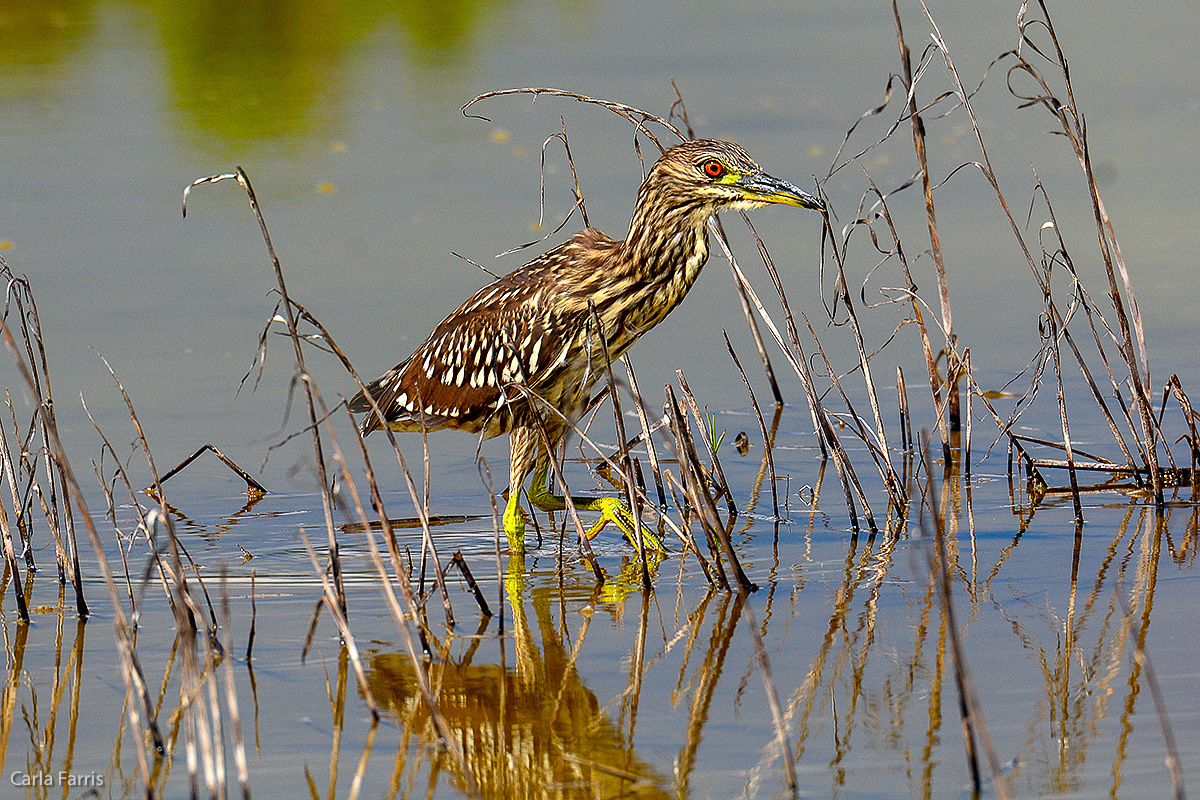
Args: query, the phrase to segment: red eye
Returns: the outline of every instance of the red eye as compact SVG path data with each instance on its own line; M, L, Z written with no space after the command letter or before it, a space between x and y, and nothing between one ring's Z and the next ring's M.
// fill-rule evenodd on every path
M719 178L725 173L725 167L721 162L715 159L707 160L702 166L702 171L711 178Z

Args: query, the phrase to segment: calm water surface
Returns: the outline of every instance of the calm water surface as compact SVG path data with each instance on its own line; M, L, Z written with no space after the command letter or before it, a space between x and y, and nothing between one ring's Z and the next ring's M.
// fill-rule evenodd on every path
M826 179L848 129L881 100L898 63L891 11L884 3L736 3L193 4L0 2L0 257L32 282L45 335L60 423L77 475L113 474L80 396L141 487L150 481L104 355L130 394L161 470L210 441L274 490L248 506L239 481L213 459L200 459L169 484L178 526L218 606L225 576L234 680L254 797L462 796L465 772L438 747L403 639L386 609L362 536L346 536L350 620L381 721L376 725L328 616L300 660L319 587L300 532L321 546L323 522L304 435L273 448L304 424L287 406L291 344L271 334L263 378L241 386L275 305L270 264L244 195L232 182L196 189L182 219L182 189L194 179L244 166L253 181L294 296L320 318L362 373L386 370L487 276L452 251L502 273L538 250L493 256L552 231L571 208L570 171L560 145L547 147L545 219L539 227L541 143L566 125L592 225L622 236L641 174L629 126L607 113L564 100L496 99L479 106L490 121L463 118L457 108L481 92L515 86L556 86L667 114L677 82L697 133L740 141L770 172L807 187L818 177L842 226L856 218L870 179L890 193L915 172L907 120L894 138ZM728 437L720 452L744 515L735 528L740 554L759 590L746 600L709 587L695 561L676 554L656 565L654 595L637 592L629 547L606 533L594 545L611 584L601 593L572 548L549 537L520 564L496 559L488 501L469 436L442 434L430 440L433 513L482 516L436 529L440 554L462 551L497 616L485 620L457 577L449 588L457 624L449 629L437 594L430 599L432 668L448 723L483 797L788 796L767 687L777 693L802 797L962 797L968 783L945 620L933 593L917 522L853 536L832 466L822 467L800 385L780 355L773 357L788 404L778 422L776 459L786 523L772 524L757 423L721 336L725 328L748 366L754 351L726 265L715 257L685 305L632 351L641 384L654 398L680 368ZM937 503L949 519L957 620L995 751L1021 797L1169 796L1163 737L1138 647L1151 659L1192 791L1200 786L1196 510L1184 496L1162 516L1120 493L1089 494L1078 536L1069 502L1010 496L1003 447L978 461L996 427L977 413L974 481L949 480ZM1114 2L1052 9L1087 121L1098 179L1138 293L1156 389L1174 372L1193 393L1200 378L1193 236L1200 209L1195 51L1200 15L1194 5L1163 0L1131 10ZM35 623L19 625L8 582L2 606L8 673L0 698L1 797L78 797L96 775L100 797L143 796L107 591L90 559L84 565L93 618L81 625L58 590L49 533L34 527L39 573L26 579ZM970 167L937 189L955 325L984 388L999 389L1037 353L1042 299L989 188ZM1045 184L1080 275L1100 305L1107 289L1077 162L1044 111L1017 109L999 64L973 102L1014 216L1036 243L1045 206L1029 211L1036 173ZM808 315L832 361L846 371L857 358L849 332L826 324L834 277L821 269L820 219L793 209L765 208L752 215L779 267L795 312ZM143 599L137 648L171 754L154 775L161 796L188 797L186 733L178 715L182 660L162 591L152 584ZM956 3L931 8L968 88L1015 39L1016 4ZM918 340L907 325L876 366L883 394L894 398L896 365L904 366L917 425L933 425ZM938 312L921 199L912 187L889 199L923 296ZM930 126L930 168L940 179L980 154L960 113ZM902 279L859 239L847 269L869 303ZM1072 434L1082 446L1115 456L1104 422L1073 382ZM384 442L370 443L393 516L413 513ZM857 128L841 160L881 140L898 115L898 99ZM862 314L869 347L882 346L904 314L892 305ZM774 297L750 239L727 219L739 257L764 298ZM314 354L309 368L330 399L353 389L338 364ZM1023 420L1030 430L1055 438L1058 410L1047 386ZM909 44L918 55L932 32L919 7L902 7ZM22 427L32 412L8 357L0 369ZM920 88L924 103L953 87L936 55ZM482 448L501 484L508 450L500 439ZM257 611L254 659L247 663L252 570ZM401 439L410 463L421 464L421 441ZM770 394L758 368L749 369L760 402ZM867 486L882 524L886 502L878 486ZM93 476L88 492L94 514L105 507ZM731 444L740 430L752 441L744 457ZM766 682L755 650L760 638L770 665ZM400 545L418 555L420 537L406 532ZM573 464L577 490L596 483ZM130 570L145 566L139 543Z

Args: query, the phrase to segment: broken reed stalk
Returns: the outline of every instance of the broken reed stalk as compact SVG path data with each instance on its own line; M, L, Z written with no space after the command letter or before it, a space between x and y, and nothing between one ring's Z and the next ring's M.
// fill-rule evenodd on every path
M763 437L764 455L768 465L773 507L773 515L776 520L780 519L773 451L772 437L769 433L751 385L744 371L727 333L723 329L723 335L727 344L727 348L748 392L749 398Z
M476 581L466 561L460 551L455 551L451 559L452 564L457 567L465 580L477 603L482 614L486 617L491 617L492 613L483 593Z
M885 223L892 241L892 248L887 254L890 258L893 254L900 264L905 283L903 291L911 306L912 320L917 325L939 430L943 437L943 456L948 460L949 425L946 417L949 412L947 395L942 391L943 384L938 372L938 362L922 308L923 302L918 293L918 288L912 276L911 267L887 202L887 196L868 175L870 187L868 194L876 197L876 217ZM906 449L915 446L911 425L911 416L907 416L908 426L905 432L908 444ZM874 240L877 233L872 229L871 234ZM907 396L903 402L907 409Z
M101 360L110 373L120 394L125 402L128 414L142 448L153 481L154 495L159 503L159 511L168 536L169 552L171 553L177 582L181 585L185 583L188 572L192 573L206 601L209 619L208 634L213 637L218 626L217 617L213 604L203 580L187 549L177 538L152 453L133 403L120 380L107 360L101 355ZM157 560L159 548L155 544L153 558ZM184 567L180 554L187 559L188 565ZM195 625L195 620L191 619L191 624Z
M715 444L708 435L701 435L712 466L712 477L721 494L725 497L731 515L736 516L738 512L736 506L717 455ZM682 370L677 369L676 372L684 399L702 433L707 433L707 426L688 384ZM700 474L706 474L706 470Z
M684 511L684 521L689 527L687 508L699 519L706 543L716 572L706 568L705 573L709 582L728 589L729 582L721 555L715 531L721 527L718 516L716 523L708 516L707 507L699 498L693 495L693 487L696 483L693 474L692 462L685 456L687 431L686 423L675 402L670 385L666 386L667 397L665 408L674 442L680 474L678 488L683 500L675 495L675 485L671 488L677 507ZM706 564L693 538L691 545L702 564ZM669 485L674 479L668 470L667 475Z
M825 366L826 372L833 388L837 390L847 410L848 419L842 419L848 429L857 435L866 447L881 476L890 498L900 508L907 503L906 492L899 488L898 481L887 454L887 443L874 439L861 418L855 410L853 403L845 390L808 317L804 315L806 325ZM851 473L850 477L860 503L867 506L865 493L855 474Z
M715 549L717 545L737 580L738 592L756 592L757 587L744 572L730 538L730 525L723 524L713 498L709 492L703 469L698 458L690 429L682 413L671 386L666 384L666 401L676 441L678 461L688 495L714 552L714 558L722 578L726 582L720 560Z
M1197 433L1196 420L1197 416L1193 409L1189 398L1182 388L1180 380L1176 374L1172 374L1164 391L1164 405L1166 400L1166 393L1174 393L1179 403L1189 430L1190 460L1189 474L1193 500L1197 495L1198 477L1197 473L1200 466L1200 440Z
M11 299L17 312L24 351L19 350L8 323L7 314L0 318L0 326L9 352L16 364L36 409L34 423L40 418L41 437L47 476L46 487L39 494L56 546L60 583L66 577L70 579L75 595L77 612L82 619L90 614L84 596L72 502L73 496L82 502L82 495L77 495L68 487L69 479L65 452L57 438L57 426L47 360L37 307L28 279L14 277L6 262L0 256L0 278L7 281L6 297ZM60 531L60 524L66 535L65 550ZM61 490L61 509L56 502L59 496L56 486ZM81 509L82 517L91 524L90 517ZM94 525L89 524L89 536L94 530Z
M206 452L212 452L214 456L228 467L247 484L248 491L267 495L267 490L252 476L210 443L206 443L197 450L159 478L159 484L164 483L176 474L185 468L201 455Z

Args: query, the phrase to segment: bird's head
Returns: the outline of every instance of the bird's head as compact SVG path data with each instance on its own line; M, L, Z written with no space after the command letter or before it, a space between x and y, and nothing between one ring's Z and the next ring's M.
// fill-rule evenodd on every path
M748 209L771 203L777 203L819 210L825 207L818 198L781 179L769 175L737 144L715 140L699 139L685 142L667 151L653 166L643 186L643 192L649 191L662 206L679 208L702 213L704 217L723 210Z

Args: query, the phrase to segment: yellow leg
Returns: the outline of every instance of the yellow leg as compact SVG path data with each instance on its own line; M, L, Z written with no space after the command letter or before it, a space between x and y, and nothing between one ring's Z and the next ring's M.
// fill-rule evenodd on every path
M524 534L525 522L524 513L520 506L520 486L511 489L503 518L504 529L508 540L510 552L524 552Z
M572 504L579 510L601 512L601 518L585 532L589 540L593 538L611 521L631 543L635 542L635 520L627 505L618 498L608 497L580 497L572 496ZM530 502L543 511L560 511L566 508L565 498L551 493L547 487L547 481L549 469L548 459L539 454L529 493ZM666 552L656 535L643 525L642 532L645 548L659 552Z
M535 467L528 495L531 504L544 511L561 511L566 509L565 498L548 491L549 454L540 444L540 433L530 428L518 427L510 431L510 470L509 495L503 518L504 527L511 554L524 553L525 514L520 504L521 488L531 466ZM631 543L635 541L635 521L627 505L617 498L607 497L572 497L573 503L578 510L601 512L601 518L585 533L590 540L611 521ZM658 552L666 552L656 535L643 526L642 533L646 549ZM549 431L551 441L555 441L557 431Z
M538 433L531 428L517 427L510 432L510 468L509 495L503 518L503 523L511 554L524 554L524 544L525 516L520 504L521 489L531 467L540 451Z

